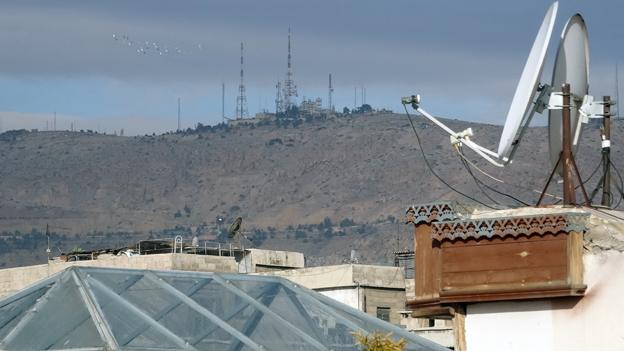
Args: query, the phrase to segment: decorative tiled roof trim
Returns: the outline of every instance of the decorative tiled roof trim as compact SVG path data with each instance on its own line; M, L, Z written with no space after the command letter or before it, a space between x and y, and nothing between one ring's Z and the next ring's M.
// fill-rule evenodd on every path
M459 218L453 208L455 203L447 202L442 203L434 203L410 206L406 212L406 223L413 223L414 225L422 223L427 223L447 221L455 220Z
M465 240L470 238L479 239L510 236L515 237L521 236L553 234L561 232L569 233L572 232L585 232L587 228L586 224L589 214L573 213L561 213L557 214L514 217L492 218L444 222L432 224L431 236L433 240L441 241L446 240Z

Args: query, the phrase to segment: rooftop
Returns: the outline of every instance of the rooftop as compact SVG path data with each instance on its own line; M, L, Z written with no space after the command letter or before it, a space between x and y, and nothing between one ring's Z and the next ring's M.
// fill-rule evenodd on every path
M442 347L428 341L282 278L231 274L76 267L72 267L0 301L0 350L37 350L44 349L67 350L173 350L357 350L352 333L358 331L366 333L380 331L407 340L406 350L446 350Z

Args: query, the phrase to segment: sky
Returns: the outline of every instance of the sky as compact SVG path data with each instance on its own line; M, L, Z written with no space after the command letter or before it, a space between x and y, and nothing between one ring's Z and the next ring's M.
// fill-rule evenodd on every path
M88 0L19 1L3 0L0 4L0 131L21 128L53 129L53 115L57 116L56 129L69 129L72 122L77 129L93 129L110 133L124 129L126 135L166 132L177 128L177 99L180 98L182 127L193 127L196 123L215 124L221 121L221 83L226 86L225 111L227 117L234 117L240 69L240 42L245 44L245 80L249 113L275 110L276 81L283 81L286 73L288 27L292 30L292 50L294 78L300 99L321 97L326 104L328 75L332 73L336 108L353 107L357 88L357 105L361 104L361 87L366 87L366 102L376 108L388 108L401 113L400 97L417 93L421 94L424 108L436 115L478 122L502 124L533 41L551 1L440 0L436 1L391 0L383 1L353 0L302 1L252 0L204 1L125 0L101 1ZM548 83L559 36L567 19L577 12L583 13L590 35L590 93L596 96L615 95L615 68L618 61L623 71L624 3L620 0L590 1L561 0L542 80ZM533 120L539 124L545 119L538 116Z

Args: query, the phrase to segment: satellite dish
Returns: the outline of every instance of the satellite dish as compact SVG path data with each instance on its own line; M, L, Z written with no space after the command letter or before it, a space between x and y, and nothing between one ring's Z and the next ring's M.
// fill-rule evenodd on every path
M516 90L508 113L500 140L498 150L498 157L504 161L508 162L518 144L524 128L528 125L532 116L535 111L532 106L536 96L538 89L539 80L542 74L545 57L553 29L558 7L558 2L554 2L548 10L541 25L529 55Z
M237 217L230 226L228 230L228 236L229 238L233 238L236 234L238 234L241 228L242 221L242 217Z
M454 131L420 107L420 95L413 95L402 98L403 105L409 105L451 135L451 143L459 152L462 145L471 149L491 163L501 167L511 162L514 153L535 112L541 113L544 109L549 109L549 149L553 170L542 195L543 196L556 170L564 179L564 205L575 205L575 190L573 181L574 173L580 178L573 154L576 149L583 123L587 123L589 118L602 118L604 114L604 106L609 102L593 102L593 96L588 95L589 85L589 50L587 28L581 15L577 14L571 17L566 24L562 33L555 61L551 85L538 85L541 74L559 3L555 1L548 10L537 35L522 74L506 119L497 152L490 151L471 140L473 133L470 128L458 133ZM566 137L566 146L563 145L563 109L570 112L570 135ZM560 88L565 83L569 84L571 90L569 95L564 96L561 92L551 90ZM591 204L583 185L582 180L578 178L587 206ZM562 155L564 167L557 167L561 154Z
M589 53L588 34L585 22L580 14L575 14L567 22L562 33L553 70L552 85L558 91L563 83L570 83L571 95L570 124L573 138L572 152L576 152L578 141L582 127L582 119L579 112L584 97L588 94L589 86ZM548 130L549 134L549 148L552 167L556 166L562 151L562 109L550 109L549 114ZM562 175L562 167L560 163L557 172Z

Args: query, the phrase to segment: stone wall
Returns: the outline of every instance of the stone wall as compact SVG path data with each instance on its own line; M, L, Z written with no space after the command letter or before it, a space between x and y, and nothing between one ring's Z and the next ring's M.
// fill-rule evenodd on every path
M16 292L42 279L75 265L81 266L157 270L176 270L236 273L238 269L234 257L181 254L155 254L157 255L125 256L101 256L96 260L69 262L61 262L51 261L49 265L44 264L32 266L12 268L0 270L0 298Z

